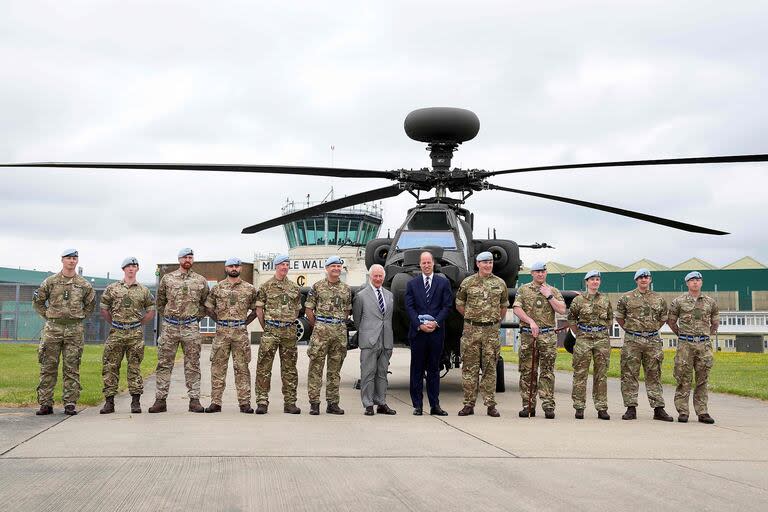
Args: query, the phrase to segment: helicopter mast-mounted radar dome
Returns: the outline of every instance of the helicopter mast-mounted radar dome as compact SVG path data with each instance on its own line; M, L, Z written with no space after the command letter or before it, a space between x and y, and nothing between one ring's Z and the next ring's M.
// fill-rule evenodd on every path
M404 128L407 135L413 140L430 143L451 143L458 144L472 139L478 134L480 125L478 117L471 111L465 109L446 107L420 108L409 113L404 122Z

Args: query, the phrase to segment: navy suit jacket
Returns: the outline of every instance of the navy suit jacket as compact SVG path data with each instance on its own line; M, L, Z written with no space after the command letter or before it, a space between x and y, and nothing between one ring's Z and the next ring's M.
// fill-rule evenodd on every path
M442 339L445 334L445 322L453 306L453 296L449 280L445 276L433 273L430 292L431 296L430 302L426 303L426 296L424 287L423 274L419 273L407 283L405 302L406 306L406 311L410 319L409 340L413 339L417 334L420 323L418 319L419 315L429 314L434 317L439 327L430 335L439 335Z

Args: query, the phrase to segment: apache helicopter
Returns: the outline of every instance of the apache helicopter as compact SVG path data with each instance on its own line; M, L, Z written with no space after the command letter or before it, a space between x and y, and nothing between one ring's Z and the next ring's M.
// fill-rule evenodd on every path
M392 170L388 171L300 166L277 166L221 164L113 163L66 163L62 162L5 164L0 167L32 167L171 170L262 173L391 180L394 184L323 203L244 228L242 234L252 234L293 221L347 207L397 196L406 191L415 197L417 205L409 210L405 220L393 237L372 240L366 246L365 264L368 268L375 263L383 265L386 271L385 285L395 296L394 330L396 341L407 341L408 317L404 310L406 283L420 272L418 262L422 251L429 250L435 258L435 272L446 276L455 292L463 279L476 271L475 254L489 250L494 256L493 272L505 281L509 289L510 305L514 299L521 262L518 248L550 248L546 243L520 245L511 240L473 238L474 213L462 207L467 198L479 191L495 190L552 200L607 212L685 231L713 235L726 235L722 231L619 208L571 198L511 188L490 183L487 178L516 173L588 168L768 161L768 154L603 162L516 168L496 171L450 168L453 154L461 144L474 138L479 132L479 119L472 111L457 108L436 107L419 109L409 113L404 122L405 132L411 139L426 143L431 157L432 168ZM444 369L460 366L460 339L463 323L462 317L454 310L447 322L442 364ZM499 360L497 390L504 391L503 364ZM565 291L564 296L568 305L578 293ZM305 322L299 327L306 338L310 326ZM421 194L434 190L434 196L422 198ZM460 198L448 197L447 192L460 193ZM516 324L502 324L503 327L512 327Z

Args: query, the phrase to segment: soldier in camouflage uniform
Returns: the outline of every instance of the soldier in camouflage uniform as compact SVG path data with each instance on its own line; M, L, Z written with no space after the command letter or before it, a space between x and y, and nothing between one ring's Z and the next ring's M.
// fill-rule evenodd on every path
M213 286L205 303L207 313L217 324L216 334L212 345L210 358L211 364L211 404L205 409L205 413L216 413L221 411L222 396L224 391L230 352L232 355L235 384L240 412L252 415L254 411L251 405L251 378L249 366L251 359L251 345L246 326L256 318L256 288L240 278L241 268L241 259L233 257L226 260L225 265L226 278Z
M584 276L587 286L587 293L576 297L571 303L568 315L568 321L573 332L577 333L573 353L573 381L572 396L576 419L583 419L586 402L586 392L590 363L594 359L593 382L593 401L600 420L611 420L607 410L607 371L610 360L611 349L609 335L613 320L613 312L611 303L607 296L599 292L601 277L599 270L591 270Z
M695 373L695 388L693 398L694 409L700 423L713 424L714 420L708 413L707 405L708 399L707 385L709 372L713 364L713 358L710 337L716 335L719 325L719 309L714 299L701 293L702 275L695 271L686 275L685 279L689 292L674 299L670 306L667 324L678 337L678 346L675 358L674 373L677 384L675 395L675 406L679 414L678 421L684 423L688 421L689 413L689 399L693 374Z
M33 307L46 320L38 350L38 357L40 365L40 381L37 389L38 401L40 405L37 415L53 414L53 392L57 379L59 360L62 359L63 393L62 398L65 405L65 415L77 415L76 403L80 395L79 371L84 341L84 331L83 320L91 314L95 307L95 293L90 283L76 272L78 257L78 250L68 249L61 253L62 271L45 279L39 288L34 292Z
M143 325L151 321L155 312L155 300L148 288L135 280L139 267L137 258L129 257L122 261L124 280L108 285L100 300L101 316L112 326L104 346L102 374L104 386L105 404L100 413L105 414L114 413L114 398L118 389L120 367L124 356L127 360L127 377L129 391L132 397L131 413L141 413L140 397L143 392L143 382L141 374L141 365L144 355Z
M654 420L673 421L672 417L666 413L661 380L661 369L664 356L662 342L658 331L667 321L667 304L663 297L650 289L651 275L649 269L641 268L636 271L634 278L637 284L637 288L623 295L618 301L615 315L618 323L626 331L621 354L621 388L624 405L628 410L622 416L623 420L636 420L636 408L638 404L639 375L641 364L644 370L645 385L649 402L654 409Z
M535 416L536 397L537 389L547 419L555 419L554 385L555 381L554 370L557 351L555 327L555 313L565 314L566 306L561 291L546 284L547 270L544 262L535 262L531 268L532 282L518 288L513 305L513 311L520 320L520 342L519 358L520 386L523 408L519 413L520 417ZM539 369L539 379L536 383L536 365Z
M463 403L463 408L458 412L459 416L473 415L478 392L478 382L483 395L483 402L489 417L500 417L495 398L496 376L496 367L500 352L499 332L501 319L505 317L509 303L507 286L503 280L492 274L493 266L493 255L486 251L478 254L476 258L478 273L464 279L457 292L455 305L458 312L464 316L464 326L461 340ZM478 380L482 366L482 381Z
M350 287L339 280L343 261L337 256L331 256L325 261L326 279L314 283L305 302L305 309L307 317L314 328L311 336L307 353L309 358L308 381L308 391L311 415L318 415L323 372L327 357L326 387L327 414L344 414L344 410L339 407L340 372L347 352L347 330L346 321L352 310L352 296Z
M200 356L202 337L199 330L199 320L205 316L205 304L209 291L207 279L191 270L194 260L194 254L191 248L183 248L178 252L179 269L163 276L158 287L157 298L157 309L163 320L162 332L158 341L158 362L156 372L156 401L148 410L151 413L167 412L166 399L169 391L170 381L178 346L181 345L184 356L184 369L186 386L188 391L190 412L203 413L204 409L200 403Z
M293 414L300 414L300 408L296 407L298 378L297 365L297 342L295 322L301 307L301 293L298 285L286 277L290 266L288 255L279 255L273 261L275 275L261 286L257 292L256 309L259 321L264 331L259 347L255 387L257 405L256 414L264 414L268 412L269 394L271 386L272 367L275 355L279 350L282 391L284 401L284 413Z

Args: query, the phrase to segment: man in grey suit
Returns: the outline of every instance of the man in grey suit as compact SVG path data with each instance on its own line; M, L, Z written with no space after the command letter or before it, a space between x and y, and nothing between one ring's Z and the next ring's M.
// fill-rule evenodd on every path
M361 380L360 384L362 403L365 408L365 415L370 416L374 415L374 405L378 406L376 413L392 415L397 413L386 404L387 374L389 363L393 348L392 316L394 307L393 294L382 287L385 276L385 270L381 265L375 264L369 270L370 283L355 294L353 302L353 317L357 330L361 364Z

